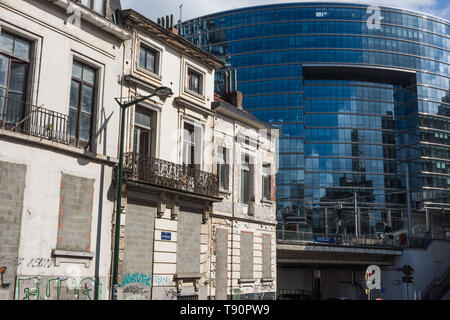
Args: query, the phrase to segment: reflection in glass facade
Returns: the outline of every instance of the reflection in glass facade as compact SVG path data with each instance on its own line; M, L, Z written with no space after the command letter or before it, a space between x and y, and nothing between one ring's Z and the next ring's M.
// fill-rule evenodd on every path
M415 199L423 199L424 207L412 200L412 219L415 235L427 231L433 224L442 228L446 218L443 209L449 205L450 171L450 86L449 80L450 50L450 24L447 20L407 10L380 6L381 24L373 24L373 11L361 4L323 3L291 3L246 8L218 13L184 22L180 28L180 34L191 42L220 57L237 71L237 88L244 93L244 108L259 118L281 129L279 164L280 169L277 175L277 215L280 229L305 232L313 235L354 234L356 225L360 235L376 238L388 222L395 231L406 230L406 163L409 169L410 187ZM225 76L219 70L216 75L216 92L223 92ZM355 212L359 213L359 220L355 220Z

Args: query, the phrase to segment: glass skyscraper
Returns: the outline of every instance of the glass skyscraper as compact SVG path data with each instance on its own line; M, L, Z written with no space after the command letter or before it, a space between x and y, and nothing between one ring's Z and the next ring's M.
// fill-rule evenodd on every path
M433 227L438 232L444 232L448 220L450 177L450 93L449 89L450 39L450 21L429 15L397 8L327 2L323 3L292 3L251 7L217 13L183 22L179 27L179 33L189 41L218 56L236 70L237 89L244 93L244 109L261 119L281 129L279 163L277 178L277 215L279 222L280 237L299 236L357 234L375 238L388 227L401 233L407 230L406 176L411 194L411 222L413 235L422 235ZM216 92L223 93L226 89L224 72L219 70L216 75Z

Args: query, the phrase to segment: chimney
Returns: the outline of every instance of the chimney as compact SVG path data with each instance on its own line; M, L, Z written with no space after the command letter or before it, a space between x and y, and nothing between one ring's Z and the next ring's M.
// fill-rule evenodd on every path
M233 105L236 106L237 109L242 110L243 108L243 93L239 91L234 91L226 95L227 101Z
M242 110L243 108L243 93L237 90L237 70L235 69L234 68L233 72L230 70L224 71L225 82L224 87L225 87L225 91L223 95L222 94L222 98L232 105L236 107L237 109ZM232 76L233 74L233 78L232 80Z
M179 35L178 34L178 30L174 27L174 17L172 13L169 17L169 15L157 19L157 24L164 28L169 30L175 34Z

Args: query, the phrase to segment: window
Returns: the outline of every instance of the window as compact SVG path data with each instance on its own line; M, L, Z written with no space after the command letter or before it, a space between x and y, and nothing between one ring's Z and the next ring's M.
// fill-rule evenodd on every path
M201 74L189 68L188 71L188 90L197 94L202 95L203 95L203 90L202 85L203 78Z
M27 88L27 83L30 60L31 43L8 33L1 32L0 37L0 124L5 124L11 126L24 118L26 112L25 107Z
M183 165L196 165L198 168L201 164L201 136L202 130L201 126L190 122L185 121L183 131Z
M191 165L195 163L195 157L194 159L195 151L195 135L194 126L188 123L184 123L183 138L183 165Z
M94 110L94 102L96 86L96 74L95 70L76 61L74 61L73 65L71 86L70 95L69 120L69 134L71 138L71 142L77 146L86 146L91 141Z
M228 182L229 174L229 165L227 162L227 156L228 150L224 147L219 147L218 154L218 162L217 167L218 165L219 186L220 190L228 190L229 188Z
M139 62L139 66L155 74L159 74L159 69L158 71L159 63L159 52L155 50L145 46L141 45L140 47Z
M83 5L96 12L100 14L100 15L104 15L104 0L81 0L82 5Z
M153 141L152 128L152 115L150 112L142 110L137 108L135 114L134 137L134 141L133 152L141 157L147 158L152 156L153 149L152 146Z
M245 155L242 160L241 169L241 202L248 205L249 204L250 196L250 164L249 157Z
M271 199L271 171L270 164L264 164L262 170L262 193L263 199Z

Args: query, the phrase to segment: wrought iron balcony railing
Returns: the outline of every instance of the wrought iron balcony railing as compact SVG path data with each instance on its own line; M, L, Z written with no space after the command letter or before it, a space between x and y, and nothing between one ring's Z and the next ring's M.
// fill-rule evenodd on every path
M0 96L0 128L12 131L18 132L65 144L69 144L70 140L68 129L68 116L57 112L40 107L32 105L28 103Z
M219 197L219 190L218 175L200 170L194 166L180 165L167 161L134 153L126 153L124 157L123 178L128 180L146 183L187 192L195 193L200 195L214 197Z

